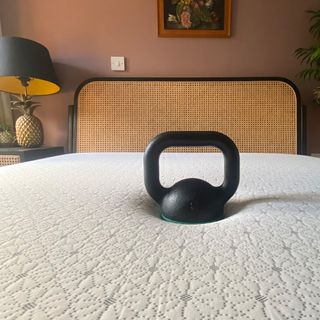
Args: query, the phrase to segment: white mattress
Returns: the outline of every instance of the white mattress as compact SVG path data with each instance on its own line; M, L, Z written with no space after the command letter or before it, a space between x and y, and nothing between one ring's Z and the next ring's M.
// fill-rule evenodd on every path
M5 167L0 172L0 319L229 319L320 319L320 159L302 156L242 154L240 186L226 207L226 219L214 223L198 225L186 225L169 223L159 219L158 207L147 195L143 182L142 154L73 154ZM222 157L218 154L167 154L161 157L161 181L166 187L185 176L203 178L216 185L222 181Z

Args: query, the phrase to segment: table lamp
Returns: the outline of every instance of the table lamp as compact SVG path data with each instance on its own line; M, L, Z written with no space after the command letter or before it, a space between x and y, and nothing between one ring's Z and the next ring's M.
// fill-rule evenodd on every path
M34 109L39 106L39 103L32 101L32 96L37 95L48 95L58 92L60 88L48 50L43 45L31 40L18 37L0 37L0 91L2 91L13 94L12 109L17 109L23 113L16 121L15 125L17 142L20 146L27 147L40 147L43 143L43 129L40 121L33 113Z

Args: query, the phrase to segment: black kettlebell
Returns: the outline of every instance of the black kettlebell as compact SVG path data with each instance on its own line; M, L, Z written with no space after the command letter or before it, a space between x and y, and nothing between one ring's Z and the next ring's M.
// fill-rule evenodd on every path
M187 131L183 132L168 132L162 133L157 136L150 142L145 151L144 158L144 178L146 190L153 199L160 205L161 211L161 216L164 220L181 223L205 223L219 220L223 218L224 214L224 205L230 199L237 189L239 182L239 177L240 165L238 149L232 140L224 134L217 132L200 132ZM159 180L159 158L162 151L167 148L174 146L211 146L219 148L222 152L224 156L224 180L221 186L215 187L207 182L200 179L193 178L181 180L169 188L163 187Z

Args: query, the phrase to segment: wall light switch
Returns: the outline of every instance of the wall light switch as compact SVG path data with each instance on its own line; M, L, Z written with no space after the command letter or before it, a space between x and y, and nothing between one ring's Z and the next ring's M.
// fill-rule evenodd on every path
M116 71L125 71L125 57L116 57L112 56L111 59L111 70Z

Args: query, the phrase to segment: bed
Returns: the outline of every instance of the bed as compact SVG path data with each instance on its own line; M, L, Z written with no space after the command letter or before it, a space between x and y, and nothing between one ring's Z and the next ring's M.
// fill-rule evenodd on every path
M281 78L175 79L144 78L126 79L99 78L88 80L80 86L75 95L75 104L70 110L70 154L28 162L0 168L0 319L320 319L320 280L320 235L320 159L304 155L303 119L298 91L290 81ZM160 220L159 206L147 195L143 182L143 152L146 145L156 133L172 130L214 130L224 132L236 142L240 151L240 183L237 191L225 207L225 219L209 224L175 224ZM223 179L223 156L209 148L200 149L178 148L162 154L160 161L162 185L168 186L185 177L198 177L218 186Z

